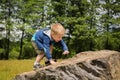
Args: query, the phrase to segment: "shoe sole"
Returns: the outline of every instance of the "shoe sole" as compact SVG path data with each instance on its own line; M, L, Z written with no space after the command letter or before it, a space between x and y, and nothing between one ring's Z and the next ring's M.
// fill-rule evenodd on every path
M33 68L33 70L36 70L44 67L46 67L42 65L40 68Z

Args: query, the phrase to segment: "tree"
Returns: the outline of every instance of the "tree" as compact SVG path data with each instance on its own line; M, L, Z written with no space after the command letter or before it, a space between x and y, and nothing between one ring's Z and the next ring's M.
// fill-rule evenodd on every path
M86 24L87 16L86 18L87 14L86 15L87 11L87 7L89 7L89 5L87 1L88 0L81 0L83 1L75 0L71 0L67 3L69 3L67 11L68 15L67 13L67 21L66 21L68 25L66 26L70 26L68 28L71 36L72 36L70 40L69 47L70 45L72 49L75 50L76 53L83 51L88 49L88 43L87 45L88 41L88 33L87 35L88 31L88 26L90 25Z
M23 41L24 35L27 33L25 33L27 30L27 26L31 25L29 26L32 27L30 26L35 27L37 26L40 27L40 23L41 23L44 21L42 20L44 16L41 15L44 13L44 0L38 1L40 0L35 1L37 0L31 0L27 1L23 0L19 0L19 3L17 5L18 9L17 10L17 14L16 18L19 19L20 23L17 24L22 25L22 26L18 28L22 31L22 34L20 44L20 53L18 59L20 59L22 54ZM20 24L21 23L23 24Z
M87 41L89 46L88 45L88 50L95 50L96 46L95 48L95 39L97 36L97 30L98 26L97 26L99 22L98 21L97 17L99 14L100 13L96 10L99 9L100 5L99 0L89 0L89 4L88 2L89 5L87 9L87 14L86 12L87 16L86 14L87 17L86 22L88 25L88 36L89 40Z
M5 29L6 33L6 44L2 44L5 45L5 59L9 59L9 54L10 50L9 52L10 48L10 33L12 29L13 25L12 24L13 22L11 17L12 17L14 12L13 9L14 11L12 3L13 5L14 1L5 0L1 0L1 4L0 2L1 6L1 13L0 18L1 16L1 22L5 27L6 31Z
M103 33L104 31L103 39L105 43L104 48L107 49L115 49L112 47L116 46L113 44L115 44L114 40L114 36L112 34L113 31L112 28L116 28L118 24L119 27L119 21L118 20L120 16L119 15L120 9L118 9L119 5L120 2L117 0L113 1L111 0L107 0L103 2L105 3L101 5L103 6L102 7L105 13L103 13L101 19L100 19L102 26L104 30ZM119 17L116 17L117 16Z

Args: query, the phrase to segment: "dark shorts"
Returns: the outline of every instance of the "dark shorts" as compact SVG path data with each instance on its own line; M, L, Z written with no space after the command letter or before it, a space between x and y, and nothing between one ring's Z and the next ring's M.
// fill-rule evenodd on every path
M34 41L30 41L32 42L32 46L34 47L35 51L38 55L41 54L45 53L41 50L39 50L35 42Z

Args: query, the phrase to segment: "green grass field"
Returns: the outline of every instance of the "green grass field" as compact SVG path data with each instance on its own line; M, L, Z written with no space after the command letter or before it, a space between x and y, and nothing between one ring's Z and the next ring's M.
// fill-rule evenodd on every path
M24 72L31 71L33 67L34 60L0 60L0 80L12 80L15 76L16 75Z

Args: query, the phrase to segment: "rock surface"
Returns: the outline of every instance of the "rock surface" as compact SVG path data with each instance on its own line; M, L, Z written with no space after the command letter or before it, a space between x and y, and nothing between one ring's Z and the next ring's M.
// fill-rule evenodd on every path
M64 60L54 65L51 65L40 69L35 71L26 72L21 74L16 75L14 79L15 80L120 80L120 52L114 51L104 50L100 50L102 51L92 51L82 52L78 54L74 57L69 59Z

